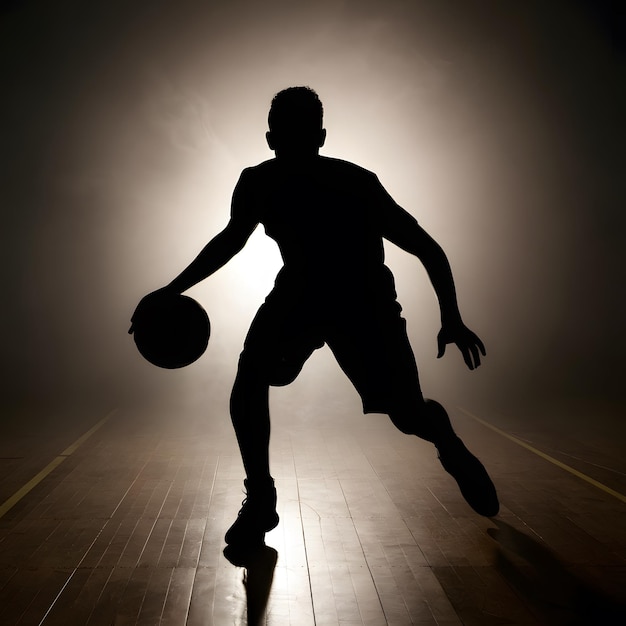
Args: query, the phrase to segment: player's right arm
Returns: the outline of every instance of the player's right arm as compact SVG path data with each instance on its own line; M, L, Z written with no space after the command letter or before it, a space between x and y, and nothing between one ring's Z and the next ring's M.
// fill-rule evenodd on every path
M209 241L194 260L172 281L164 288L171 292L181 293L210 276L224 265L242 249L259 222L254 216L255 212L252 205L253 195L248 171L244 170L235 188L232 199L230 220L224 229Z
M197 256L177 277L164 287L147 295L144 299L151 298L170 293L182 293L211 275L224 265L242 249L259 222L254 216L253 195L248 170L244 170L233 193L230 220L224 229L210 240ZM142 303L140 302L130 322L135 320ZM133 331L132 323L129 332Z

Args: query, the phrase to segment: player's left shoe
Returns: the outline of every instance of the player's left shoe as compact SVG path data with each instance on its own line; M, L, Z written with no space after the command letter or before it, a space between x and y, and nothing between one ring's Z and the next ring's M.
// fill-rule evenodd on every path
M439 459L443 467L456 481L463 496L470 506L479 514L488 517L493 517L499 513L499 503L497 493L493 483L482 463L468 450L460 438L455 437L456 440L451 440L437 448Z

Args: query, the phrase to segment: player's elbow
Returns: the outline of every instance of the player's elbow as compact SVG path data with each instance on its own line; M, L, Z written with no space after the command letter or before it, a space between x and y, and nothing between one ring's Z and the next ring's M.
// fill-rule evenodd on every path
M229 224L217 237L219 238L222 249L227 252L232 257L242 250L254 229L244 228L237 225Z
M443 249L435 240L428 236L428 238L421 241L415 253L421 262L427 267L433 267L442 265L447 261L445 253Z
M408 228L392 240L392 242L408 253L413 255L421 261L425 263L432 261L436 261L441 255L443 251L437 242L418 226L415 228Z

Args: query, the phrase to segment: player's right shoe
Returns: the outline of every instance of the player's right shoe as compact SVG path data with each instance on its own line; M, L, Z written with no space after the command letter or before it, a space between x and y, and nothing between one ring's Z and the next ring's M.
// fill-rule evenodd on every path
M259 545L264 542L265 532L270 531L278 525L279 517L276 511L277 496L273 481L271 478L266 484L259 486L252 486L249 480L243 480L246 488L246 497L243 501L237 518L225 535L226 544L240 546Z
M449 418L444 408L436 402L428 400L427 404L433 420L436 424L437 437L435 442L438 452L439 459L443 467L456 481L463 496L469 505L479 514L488 517L493 517L499 513L499 502L495 487L482 463L467 449L463 442L455 433L450 423Z

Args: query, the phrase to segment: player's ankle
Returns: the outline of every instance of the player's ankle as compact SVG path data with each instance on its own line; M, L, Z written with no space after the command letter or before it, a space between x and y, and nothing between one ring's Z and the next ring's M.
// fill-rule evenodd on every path
M426 409L426 420L428 424L429 438L438 449L456 444L459 440L451 424L448 414L442 405L434 400L425 399Z
M256 475L252 476L248 476L244 481L247 489L255 491L261 491L275 488L274 487L274 478L270 475L263 475L261 476Z

